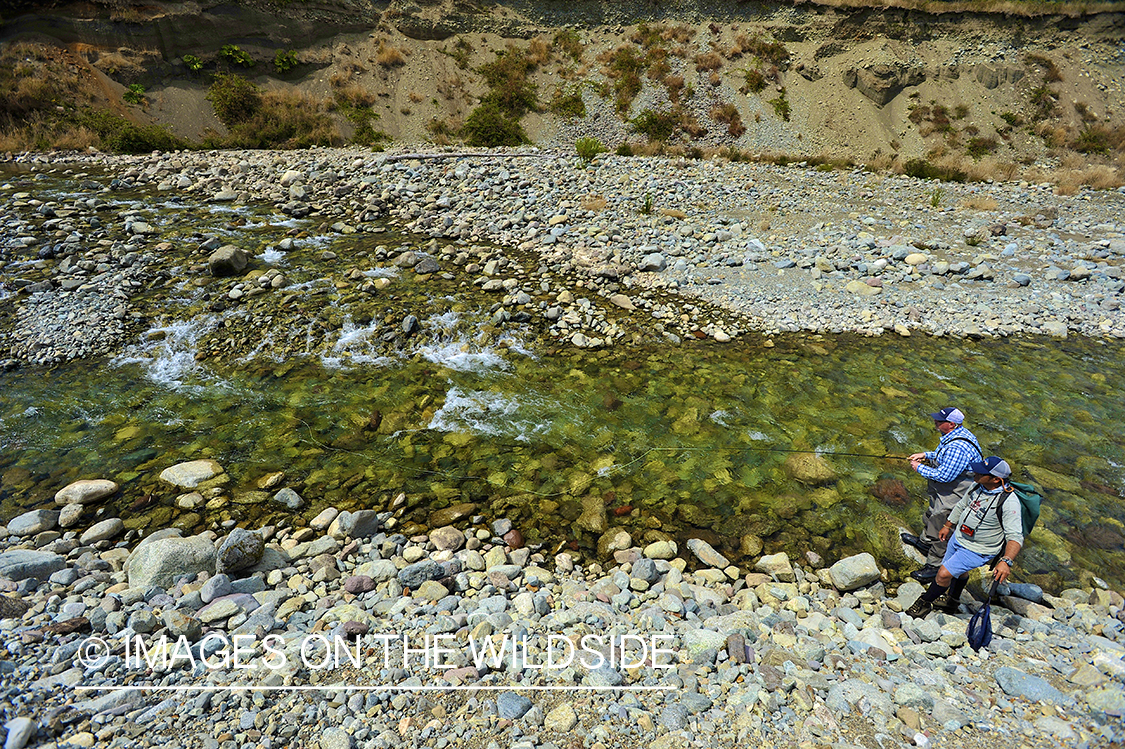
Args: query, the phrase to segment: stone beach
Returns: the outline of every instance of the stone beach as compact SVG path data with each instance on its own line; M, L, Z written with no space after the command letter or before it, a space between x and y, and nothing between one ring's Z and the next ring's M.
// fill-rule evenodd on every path
M188 539L178 527L142 533L100 506L120 488L107 479L64 486L50 504L8 519L0 534L0 614L7 650L0 663L5 746L210 747L472 747L504 749L711 746L847 747L954 746L1101 747L1125 742L1125 600L1100 580L1053 595L1013 582L993 606L993 643L976 654L966 644L965 626L983 594L979 579L965 594L958 614L904 615L923 588L896 580L867 553L841 559L763 554L757 537L734 563L704 540L638 539L610 524L600 499L576 523L599 534L597 561L569 555L562 544L524 546L526 528L452 507L432 513L429 532L401 523L402 511L324 509L308 522L249 528L234 518ZM800 332L990 337L1027 334L1124 338L1125 193L1058 195L1046 184L942 184L855 170L601 156L588 165L566 152L415 153L317 150L16 158L0 193L5 231L0 243L0 355L8 369L114 355L136 339L168 298L190 295L199 312L242 312L249 331L276 330L281 354L324 343L292 322L328 288L380 306L378 352L414 345L432 335L422 297L389 297L399 279L369 267L377 261L442 293L471 293L487 300L496 338L506 326L529 325L547 342L587 348ZM369 240L361 260L319 250L306 235L240 247L219 232L185 238L147 213L158 200L197 203L234 214L265 205L331 236ZM478 668L469 645L506 635L528 643L533 664L554 634L577 642L585 635L667 636L665 663L540 670L510 661ZM185 511L219 501L230 478L216 460L164 465L159 477ZM422 643L426 636L449 635L452 669L426 668L394 650L385 662L376 634ZM310 636L338 638L368 655L362 664L322 670L300 665L299 649ZM294 267L262 267L261 251L304 252L327 282L291 282ZM126 641L137 635L154 649L162 636L185 642L157 666L126 662ZM57 201L36 194L34 174L69 169L83 196ZM254 336L230 337L223 326L198 356L242 356L256 350ZM251 498L297 513L307 502L279 477ZM246 668L201 664L235 634L247 637ZM283 667L267 666L270 642L287 656ZM377 244L388 231L410 232L407 240ZM531 687L585 687L587 691L533 691Z
M831 747L975 746L1003 741L1029 747L1108 747L1125 740L1125 618L1121 594L1101 587L1047 594L1035 586L1010 584L992 608L993 642L978 654L966 645L966 622L981 603L966 591L957 615L934 613L919 621L903 613L923 590L916 582L894 585L867 553L839 560L765 555L736 567L702 539L636 544L627 532L612 528L605 533L603 560L579 565L570 554L525 547L509 521L474 516L411 538L396 532L394 514L327 509L307 528L226 529L183 539L177 529L140 538L110 517L85 530L57 528L53 517L16 518L3 531L0 552L6 656L0 663L8 749L30 746L183 747L617 747L728 746ZM579 644L586 635L635 636L612 667L588 657L561 668L540 668L549 638ZM508 637L525 644L522 658L476 657L486 639L501 647ZM310 642L338 642L361 658L329 663L323 650L300 651ZM424 660L422 642L444 636L443 669ZM658 635L662 654L644 659L636 644ZM136 653L137 636L149 647L143 661ZM404 664L400 641L417 649Z

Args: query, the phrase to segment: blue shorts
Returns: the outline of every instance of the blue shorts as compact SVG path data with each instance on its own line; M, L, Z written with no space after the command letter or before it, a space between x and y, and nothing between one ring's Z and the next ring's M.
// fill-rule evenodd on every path
M951 575L956 578L972 570L989 563L995 555L987 555L968 550L958 543L957 532L950 538L942 564Z

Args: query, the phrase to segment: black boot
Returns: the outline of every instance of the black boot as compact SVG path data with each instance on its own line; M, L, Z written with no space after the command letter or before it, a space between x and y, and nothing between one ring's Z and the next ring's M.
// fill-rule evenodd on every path
M929 554L931 546L915 535L907 533L901 533L900 537L902 542L912 546L925 555Z
M939 607L941 611L948 614L955 615L960 610L960 597L967 583L967 579L954 578L945 597Z
M938 566L927 565L919 569L912 573L911 572L911 577L920 582L925 583L933 582L938 571Z

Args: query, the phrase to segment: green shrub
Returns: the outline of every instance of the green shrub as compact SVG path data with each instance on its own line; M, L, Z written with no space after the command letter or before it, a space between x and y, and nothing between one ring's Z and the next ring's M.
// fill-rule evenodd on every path
M144 103L145 99L145 88L140 84L134 83L129 85L123 95L123 100L128 103L136 105L140 105Z
M968 143L967 150L970 156L977 160L997 149L998 143L995 138L987 137L972 137Z
M1018 127L1024 123L1022 119L1019 115L1006 110L998 116L1011 127Z
M914 159L904 163L904 173L915 178L926 179L934 179L945 181L964 182L967 178L966 173L958 169L938 166L931 163L924 159Z
M232 74L219 74L209 89L206 98L210 101L218 119L229 128L252 118L261 108L262 97L260 89L254 84L239 76Z
M574 62L580 62L584 48L577 32L570 29L562 29L556 32L552 44L553 49L569 56Z
M452 51L441 49L454 59L460 69L467 69L470 57L473 50L472 46L467 40L459 36L453 47Z
M461 130L461 134L468 145L478 147L514 146L527 143L528 139L519 123L518 119L504 112L495 101L488 101L483 103L470 113Z
M237 65L248 68L254 66L255 62L249 54L236 45L228 45L223 46L219 52L220 56L225 59L231 64Z
M1099 127L1093 127L1088 125L1080 133L1072 146L1074 150L1084 153L1107 153L1110 149L1106 129Z
M767 80L763 73L757 69L746 69L744 73L746 88L756 94L760 93L767 87Z
M614 80L613 87L615 94L617 112L623 115L627 112L633 100L642 88L641 74L647 66L645 59L637 50L631 47L621 46L606 58L606 74Z
M677 109L660 112L656 112L652 110L645 110L630 122L634 131L644 135L651 141L665 141L670 139L680 125L681 119L681 112Z
M605 147L598 139L590 137L584 137L577 140L575 145L578 156L589 164L597 155L608 151Z
M292 50L278 50L275 55L274 62L275 70L279 73L284 73L289 71L297 65L298 61L296 52Z
M555 93L549 106L550 111L558 115L565 117L584 117L586 114L586 109L580 91L576 89L564 94L560 88Z
M1035 118L1039 120L1046 119L1050 117L1054 114L1056 101L1054 96L1054 92L1045 85L1032 89L1030 102L1034 110Z
M785 121L789 121L791 112L790 105L785 96L784 91L779 97L768 101L773 106L775 113Z
M251 115L228 125L228 136L214 136L205 141L205 146L211 148L306 148L314 145L325 146L339 145L342 141L340 134L326 110L326 102L309 98L293 90L261 93Z
M192 72L198 72L202 70L203 66L203 62L198 56L188 54L183 56L182 61L187 69Z
M633 147L627 142L622 142L615 151L616 155L626 157L632 157L634 153Z
M493 102L504 112L516 118L537 107L536 86L529 80L528 75L536 66L514 48L498 53L493 61L484 65L479 70L489 87L489 91L482 100L482 104Z
M74 115L74 124L85 127L94 132L101 138L103 149L125 153L143 153L157 150L166 151L184 148L187 144L163 127L152 125L138 125L107 110L96 110L88 109Z

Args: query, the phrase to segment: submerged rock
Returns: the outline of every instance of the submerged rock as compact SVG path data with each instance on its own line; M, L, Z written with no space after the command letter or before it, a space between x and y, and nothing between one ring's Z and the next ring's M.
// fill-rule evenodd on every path
M165 469L160 475L160 479L178 488L194 489L202 483L223 473L223 468L215 461L207 459L202 459L178 464Z
M784 463L784 467L787 474L796 481L809 485L820 485L832 483L836 480L837 475L828 462L821 455L811 453L794 453L788 456Z
M95 479L91 480L80 480L72 483L57 492L55 496L56 503L60 505L75 504L88 504L110 496L118 490L118 484L110 480L102 479Z

